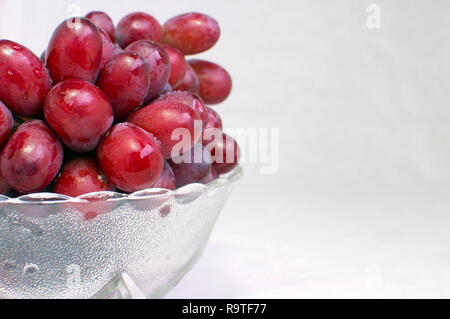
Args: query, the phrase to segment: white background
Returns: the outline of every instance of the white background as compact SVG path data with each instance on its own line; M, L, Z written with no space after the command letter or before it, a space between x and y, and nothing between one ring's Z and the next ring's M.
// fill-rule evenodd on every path
M71 3L78 4L82 14L94 9L108 11L116 22L125 14L137 10L149 12L163 22L172 16L189 11L205 12L216 18L222 26L222 42L203 56L224 65L234 77L234 93L226 103L217 107L227 127L280 128L280 171L274 175L261 175L258 166L244 162L246 176L237 187L222 216L200 263L169 296L174 298L307 297L450 297L450 196L450 2L443 0L287 0L215 1L211 0L95 1L38 1L0 0L0 38L8 38L26 44L39 55L45 48L52 31L70 13ZM381 6L381 29L368 29L366 8L371 2Z

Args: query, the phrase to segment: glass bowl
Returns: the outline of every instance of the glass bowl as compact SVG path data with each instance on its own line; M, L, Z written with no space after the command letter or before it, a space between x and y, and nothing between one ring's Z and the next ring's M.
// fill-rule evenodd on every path
M46 193L29 195L15 199L0 197L0 298L61 299L76 299L99 298L103 299L162 298L178 283L197 261L205 247L214 226L231 192L233 184L242 177L242 167L237 167L234 171L207 185L192 184L175 191L152 189L128 195L106 192L91 194L75 198Z

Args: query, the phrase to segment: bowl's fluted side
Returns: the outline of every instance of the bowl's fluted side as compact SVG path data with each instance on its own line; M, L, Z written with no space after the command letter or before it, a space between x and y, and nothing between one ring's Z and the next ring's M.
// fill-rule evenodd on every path
M91 298L100 292L124 272L128 274L147 298L161 298L178 283L199 257L230 194L232 185L242 174L241 167L209 185L192 184L174 192L159 190L141 192L129 196L101 201L88 201L80 199L69 199L62 201L33 201L40 196L28 197L26 201L6 199L0 206L0 298Z

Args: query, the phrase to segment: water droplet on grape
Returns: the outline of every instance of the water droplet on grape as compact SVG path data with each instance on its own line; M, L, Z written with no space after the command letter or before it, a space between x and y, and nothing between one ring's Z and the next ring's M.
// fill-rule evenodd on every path
M33 69L33 72L36 78L38 78L38 79L42 77L42 75L41 71L37 68Z

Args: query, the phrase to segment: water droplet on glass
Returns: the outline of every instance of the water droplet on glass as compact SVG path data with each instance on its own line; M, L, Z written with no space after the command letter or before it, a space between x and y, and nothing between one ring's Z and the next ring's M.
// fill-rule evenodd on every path
M33 275L39 272L39 267L37 265L31 264L27 264L23 269L23 274L26 275Z

